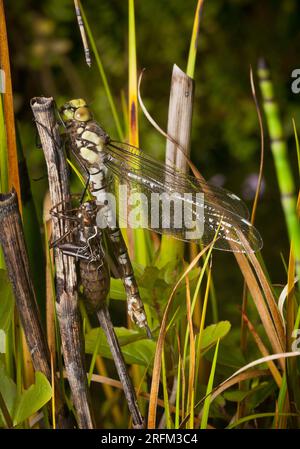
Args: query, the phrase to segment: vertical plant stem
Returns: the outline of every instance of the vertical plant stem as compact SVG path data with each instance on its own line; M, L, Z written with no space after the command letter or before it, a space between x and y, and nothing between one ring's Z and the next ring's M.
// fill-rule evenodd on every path
M162 319L158 338L157 345L153 367L153 373L151 387L149 406L148 423L148 428L153 429L156 425L157 403L158 400L159 382L161 370L162 354L164 342L167 330L167 322L169 310L171 306L173 298L178 287L182 281L188 274L198 262L201 257L206 249L205 249L196 256L196 257L189 265L177 282L172 291L167 302Z
M98 318L101 326L106 336L115 364L120 380L122 384L130 412L132 416L132 420L134 425L134 428L139 429L144 428L145 424L144 420L140 412L134 388L129 375L128 374L124 360L111 320L107 306L103 306L97 313Z
M139 131L138 108L137 76L136 36L135 23L135 13L134 0L128 0L128 78L129 82L128 87L128 112L129 124L128 129L129 133L128 138L131 145L139 147ZM152 247L148 230L140 228L132 230L134 245L134 257L136 262L144 266L149 265L150 261L148 248ZM147 308L147 315L149 315L149 308Z
M167 165L174 165L183 172L187 172L187 163L186 159L182 153L182 151L178 151L177 146L172 142L176 141L184 151L184 154L189 158L190 150L190 140L192 117L194 89L194 81L188 76L176 65L174 65L172 75L169 105L167 134L171 136L173 141L167 140L166 149L166 155L165 160ZM162 266L171 261L182 258L184 250L184 243L178 240L173 239L168 236L163 236L162 239L158 265ZM168 182L168 178L164 181Z
M138 109L137 69L136 42L135 15L135 7L134 0L128 0L128 119L129 143L134 146L139 146L139 132ZM145 229L141 228L136 229L127 229L127 235L129 243L132 239L133 242L134 251L130 251L130 254L139 265L145 266L149 265L150 261L149 249L152 245L149 232ZM140 384L141 374L139 367L133 366L133 374L136 385ZM145 309L150 327L152 322L150 308L145 304Z
M84 50L85 58L86 62L89 67L91 67L91 58L86 35L83 22L81 15L81 6L79 0L74 0L74 6L80 32Z
M188 390L187 413L190 411L190 419L189 428L194 428L194 411L195 389L195 366L196 358L195 343L195 339L193 327L191 305L191 299L189 281L188 276L186 276L186 300L187 316L189 331L190 338L189 359L189 371Z
M112 114L115 124L118 135L120 140L124 140L124 134L121 126L120 121L115 104L110 89L105 71L98 51L96 45L95 41L82 5L80 4L81 13L83 21L91 46L93 52L95 57L96 62L100 75L104 88L107 98Z
M264 109L267 121L271 144L271 150L273 155L281 199L282 206L287 226L290 241L294 248L295 256L296 273L300 278L300 230L296 207L296 199L294 183L291 167L289 162L287 145L285 139L278 105L275 99L273 83L272 82L269 69L265 61L261 59L258 64L258 74Z
M1 187L1 192L4 193L8 191L8 171L7 150L6 133L5 124L2 95L0 93L0 153Z
M86 375L84 345L79 309L78 304L76 271L74 258L63 255L57 248L55 252L56 280L56 308L60 329L63 352L67 375L71 390L80 428L94 428L94 421ZM37 126L47 166L49 182L49 189L52 206L63 202L67 205L70 200L69 184L67 167L61 144L58 125L55 118L53 98L38 97L31 99L31 106ZM53 240L59 239L66 231L65 225L61 224L62 220L53 217Z
M115 420L117 426L120 427L122 422L122 412L116 400L118 393L115 393L110 385L104 383L102 386L105 395L108 401L114 403L112 410L112 414ZM98 354L95 361L95 366L99 374L105 377L108 377L107 369L103 360ZM81 314L85 323L85 329L87 333L91 331L92 327L91 326L90 321L83 302L81 300L79 304Z
M21 212L21 196L17 154L16 137L14 117L13 102L12 87L10 67L9 52L7 36L4 6L3 0L0 0L0 68L5 72L5 93L3 97L5 121L6 125L8 168L9 168L8 175L9 188L14 187L16 191L19 202L20 210Z
M200 428L202 429L206 429L207 428L209 413L210 405L212 400L211 397L211 392L212 392L215 373L217 360L220 339L218 339L216 346L213 360L206 392L206 398L204 402L202 418L201 419L201 424Z
M52 359L53 366L55 372L56 366L55 350L56 348L56 327L55 304L55 296L54 279L53 266L54 264L53 249L48 248L49 244L48 243L52 237L52 225L50 212L50 199L49 194L47 191L44 201L43 214L43 218L45 237L46 259L46 320L47 340L51 355Z
M129 108L129 143L135 146L139 147L139 131L138 120L137 97L137 74L136 51L135 24L134 0L129 0L129 21L128 25L129 33L128 31L129 41L128 43L129 47L129 53L128 57L129 63L129 69L128 73L129 83L129 100L128 104Z
M168 392L167 375L166 368L165 355L163 350L162 357L162 380L163 388L164 408L164 415L163 415L167 430L172 428L172 424L170 412L170 405ZM162 428L161 424L163 423L161 421L159 427L160 428Z
M193 27L191 40L190 45L188 60L187 66L186 73L189 77L194 78L195 65L196 61L197 49L198 40L201 16L204 0L198 0L195 14Z
M51 375L49 351L44 333L42 327L34 289L30 273L28 257L26 249L22 225L18 207L17 195L14 189L10 194L0 194L0 225L1 229L0 238L0 242L2 246L9 277L12 283L16 303L22 326L23 327L35 370L40 371L51 381ZM57 397L57 419L63 428L66 424L64 421L61 398ZM20 340L19 338L16 344L19 344ZM56 387L57 396L59 391Z

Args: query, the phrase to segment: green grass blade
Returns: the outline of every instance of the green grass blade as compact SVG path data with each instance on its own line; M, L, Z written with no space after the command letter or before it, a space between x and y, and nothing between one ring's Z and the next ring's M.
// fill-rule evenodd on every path
M294 133L296 146L297 153L298 167L298 174L300 177L300 149L298 135L295 121L296 120L292 119Z
M278 413L280 416L283 412L285 404L287 392L287 383L286 374L284 374L282 378L282 381L281 386L279 391L278 400ZM273 428L275 425L275 421L274 419Z
M194 78L195 67L197 51L197 47L199 32L201 15L203 6L204 0L198 0L198 1L195 14L192 34L191 39L187 66L186 73L189 77Z
M101 341L101 337L102 335L100 329L102 328L99 328L98 334L94 351L92 355L92 359L90 365L89 371L88 374L88 384L90 388L90 386L95 365L99 347Z
M129 49L128 60L129 96L129 143L135 146L139 146L139 134L138 113L137 90L137 73L136 50L136 44L135 21L134 0L129 0L128 7L128 43Z
M129 48L128 53L128 76L129 80L128 99L129 100L128 107L129 127L128 125L129 133L129 143L135 146L139 147L139 134L138 111L137 73L136 41L135 20L135 13L134 0L128 0L128 44ZM134 242L134 247L135 249L134 254L136 262L146 267L150 263L149 250L151 247L149 232L141 228L133 230Z
M181 356L179 352L178 356L178 360L177 377L177 383L176 398L175 409L176 407L175 416L175 429L177 429L179 428L180 420L180 406L181 386L181 371L182 365Z
M164 405L166 424L166 428L168 429L172 429L173 427L170 412L169 401L167 383L166 369L165 358L164 350L163 349L162 358L162 379L163 389Z
M238 426L243 423L253 420L270 417L279 416L297 416L296 414L288 413L278 413L278 414L270 412L271 413L259 413L247 416L242 418L227 426L227 429L232 429Z
M208 421L211 398L210 394L211 394L213 387L217 359L220 339L219 341L219 338L216 346L213 360L211 370L207 387L206 391L206 395L208 395L204 402L203 411L202 415L200 428L202 429L206 429Z

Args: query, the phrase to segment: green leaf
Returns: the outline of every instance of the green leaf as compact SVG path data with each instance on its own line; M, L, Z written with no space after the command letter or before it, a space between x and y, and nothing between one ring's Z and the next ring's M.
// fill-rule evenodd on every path
M247 398L247 407L249 410L254 409L270 395L276 388L276 384L273 382L262 382L257 386L249 390L244 391L238 390L228 391L224 392L223 396L226 400L234 402L240 402Z
M14 404L16 399L17 391L16 385L13 381L7 374L5 370L4 363L3 365L0 361L0 391L10 415L11 417L13 414ZM5 423L4 418L0 410L0 427L5 427Z
M117 300L121 300L125 301L126 299L126 295L124 287L122 283L121 279L119 279L111 278L110 288L110 292L109 295L112 299Z
M201 350L202 352L206 351L216 344L218 340L224 338L228 333L230 331L231 325L229 321L221 321L221 322L207 326L204 330L202 336L201 346Z
M7 332L10 326L11 321L13 316L14 306L14 298L12 289L10 281L7 274L6 270L0 269L0 299L1 297L0 306L0 328Z
M232 344L228 345L227 343L229 338L228 336L220 348L218 358L218 375L226 377L230 376L232 374L233 370L236 371L247 363L242 353L241 349L238 345L234 346ZM213 350L211 349L204 354L205 359L211 362L213 358Z
M277 388L275 382L264 382L259 385L259 386L255 388L252 395L247 400L247 404L248 410L254 410L263 402L268 398L270 398L274 392Z
M229 391L224 393L223 395L226 400L233 402L240 402L244 400L244 399L252 392L248 390L244 391L237 390L233 391Z
M140 279L139 285L148 289L153 289L158 279L160 274L160 270L156 267L151 266L147 267L146 267Z
M116 300L126 301L127 298L124 286L122 280L120 279L111 278L110 287L110 291L109 295L111 299ZM149 296L148 289L144 289L144 288L140 286L140 282L139 284L139 290L144 303L144 301L145 297Z
M126 363L131 364L138 364L146 367L154 365L153 364L155 352L156 344L153 340L146 339L137 341L122 347L122 352L124 356Z
M35 377L35 384L31 385L17 400L14 413L13 418L14 425L21 423L32 415L45 405L52 397L52 389L50 384L44 374L40 372L36 372Z
M136 364L146 366L152 365L156 345L154 341L145 339L143 335L139 332L121 327L114 328L126 363L131 364ZM93 354L98 343L98 349L97 353L102 356L111 359L112 357L103 329L95 328L86 334L85 341L85 349L86 353Z

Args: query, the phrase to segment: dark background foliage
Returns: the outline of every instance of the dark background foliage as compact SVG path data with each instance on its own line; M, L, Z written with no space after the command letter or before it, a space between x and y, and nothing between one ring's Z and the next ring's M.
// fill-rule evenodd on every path
M237 194L251 199L251 181L259 168L260 138L257 118L249 84L249 65L255 70L258 58L264 55L270 64L290 149L291 162L296 168L296 154L292 131L292 116L299 125L300 113L298 97L291 92L291 71L297 67L300 43L299 19L300 5L297 0L217 0L204 2L195 79L196 89L192 141L192 159L207 179L212 177ZM72 0L16 0L6 2L6 7L15 99L15 107L24 150L26 154L36 203L39 211L47 185L46 180L32 181L46 173L42 155L35 147L35 130L29 105L30 98L40 94L54 96L59 105L66 99L83 96L91 103L96 116L111 135L117 135L95 62L90 70L85 63ZM142 92L148 109L162 127L166 126L170 76L174 62L185 70L196 4L195 0L178 1L135 0L138 68L147 68L143 81ZM127 2L119 0L83 0L83 4L93 32L114 96L121 112L121 94L127 95ZM284 220L281 210L272 158L266 138L266 160L264 176L265 188L258 211L257 224L265 241L264 254L274 282L284 282L284 269L280 257L280 251L286 258L288 248ZM241 283L234 268L223 270L231 255L221 253L215 260L219 281L226 281L222 300L231 299L234 291L240 293ZM140 113L141 146L157 158L163 159L164 141ZM250 185L250 195L246 193L245 183Z

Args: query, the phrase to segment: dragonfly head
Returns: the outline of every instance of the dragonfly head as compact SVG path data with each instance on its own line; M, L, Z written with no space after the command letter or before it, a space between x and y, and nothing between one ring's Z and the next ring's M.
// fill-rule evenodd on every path
M63 121L66 123L70 121L74 120L82 122L86 122L92 119L92 115L90 110L85 100L81 99L73 99L63 105L60 109L60 113Z

